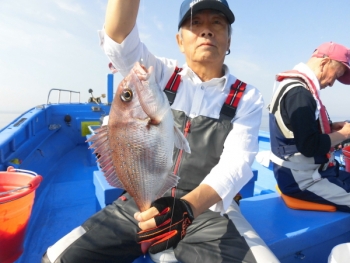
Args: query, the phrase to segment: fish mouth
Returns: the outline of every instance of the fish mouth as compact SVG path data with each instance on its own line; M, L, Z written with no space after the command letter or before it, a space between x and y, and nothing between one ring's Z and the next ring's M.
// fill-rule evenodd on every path
M136 62L134 68L132 69L140 81L147 81L149 78L152 71L152 69L148 70L144 65L138 62Z

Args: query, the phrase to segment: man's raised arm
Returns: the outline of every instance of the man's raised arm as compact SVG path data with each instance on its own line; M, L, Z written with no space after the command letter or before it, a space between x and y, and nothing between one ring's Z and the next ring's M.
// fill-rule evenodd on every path
M118 43L122 43L123 41L131 31L135 25L139 7L140 0L109 0L107 6L105 24L105 30L108 36L112 39Z

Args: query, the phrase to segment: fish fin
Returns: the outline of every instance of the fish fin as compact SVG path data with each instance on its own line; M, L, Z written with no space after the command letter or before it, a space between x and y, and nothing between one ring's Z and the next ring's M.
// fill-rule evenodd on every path
M175 145L178 149L182 149L186 151L187 153L191 153L191 152L189 144L187 140L181 131L175 126L174 127L174 141Z
M156 200L157 199L161 197L171 188L176 186L180 178L174 174L172 172L171 175L170 173L164 182L163 185L160 189L156 196Z
M114 175L112 174L111 173L107 179L108 182L111 186L122 189L126 189L125 188L122 183L118 178L115 172L114 171ZM112 179L109 179L110 178Z
M107 135L107 127L106 125L104 126L99 127L101 128L97 128L94 132L96 133L94 134L90 137L90 138L85 141L88 142L92 142L96 141L99 137L104 136L106 133Z
M105 125L95 131L96 133L87 140L87 142L93 142L89 148L95 149L94 154L97 154L99 156L97 161L100 165L101 169L102 170L107 181L111 186L124 189L123 185L119 179L113 166L112 156L109 151L108 131L108 127L109 126Z

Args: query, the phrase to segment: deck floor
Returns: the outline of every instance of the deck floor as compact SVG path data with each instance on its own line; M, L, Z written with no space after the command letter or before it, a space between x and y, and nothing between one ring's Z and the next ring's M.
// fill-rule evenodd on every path
M94 166L87 166L87 160L86 156L90 153L85 144L77 147L60 159L48 174L42 175L44 179L40 186L37 190L35 204L32 212L29 228L31 231L27 232L27 238L24 245L25 249L23 254L15 263L39 263L43 254L48 247L74 228L80 225L89 217L96 212L96 201L92 179L93 172L97 168ZM78 190L76 189L84 189L84 191ZM32 224L35 220L35 226Z
M89 160L88 155L92 153L87 149L86 143L78 146L57 161L55 165L50 169L48 174L42 174L44 179L40 186L36 191L36 198L28 228L27 237L24 246L24 253L15 263L39 263L43 254L49 246L53 244L63 236L81 224L88 218L96 212L96 204L95 189L93 183L93 172L98 168L95 166L89 166ZM270 170L255 161L253 167L258 170L258 180L255 182L254 195L260 195L261 191L268 189L275 192L275 180Z

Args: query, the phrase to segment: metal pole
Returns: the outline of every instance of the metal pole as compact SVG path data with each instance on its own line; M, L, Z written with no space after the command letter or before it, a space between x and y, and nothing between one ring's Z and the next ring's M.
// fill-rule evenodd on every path
M113 93L114 79L114 75L112 74L108 74L107 77L107 100L108 104L112 104L113 98Z

